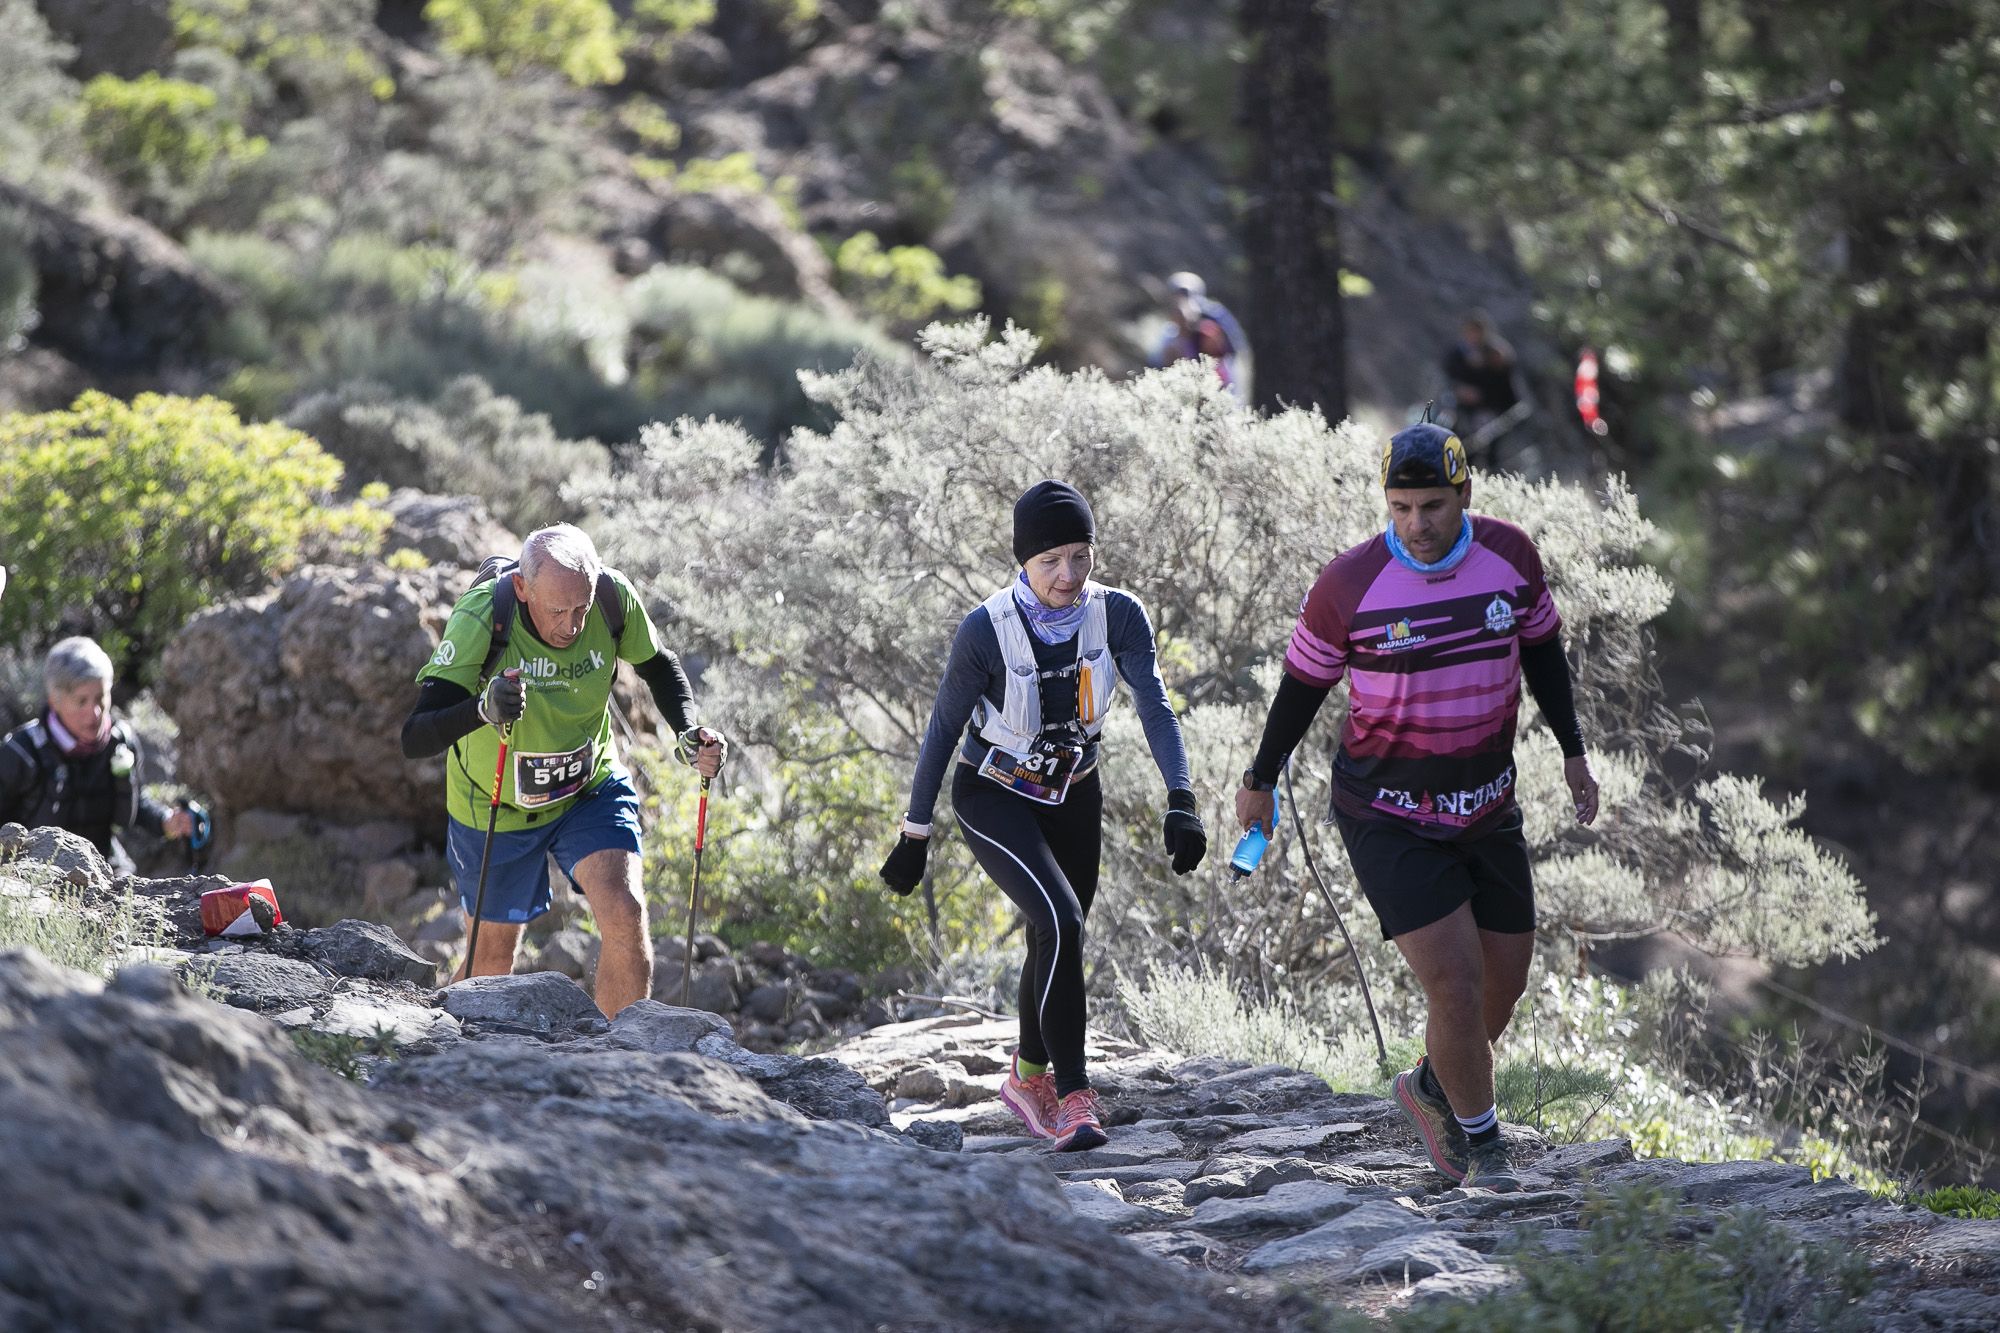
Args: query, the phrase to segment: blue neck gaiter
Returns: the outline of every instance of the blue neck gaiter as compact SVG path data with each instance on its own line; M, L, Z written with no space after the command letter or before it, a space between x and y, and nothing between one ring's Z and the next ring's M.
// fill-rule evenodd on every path
M1449 572L1462 562L1469 551L1473 535L1473 525L1469 514L1463 514L1461 531L1457 540L1444 557L1430 565L1420 562L1411 555L1398 536L1392 521L1386 528L1386 541L1395 559L1409 569L1422 574L1431 575Z
M1073 605L1063 608L1051 608L1044 605L1033 591L1023 570L1013 587L1014 600L1033 633L1044 643L1054 645L1074 637L1082 625L1091 595L1090 585L1086 584Z

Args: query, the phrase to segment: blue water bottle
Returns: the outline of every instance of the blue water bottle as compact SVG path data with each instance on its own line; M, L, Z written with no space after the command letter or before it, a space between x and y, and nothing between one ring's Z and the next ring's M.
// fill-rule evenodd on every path
M1264 831L1263 824L1259 823L1244 831L1229 862L1236 878L1246 877L1257 869L1271 841ZM1281 799L1275 787L1272 791L1273 803L1272 825L1274 830L1281 815Z

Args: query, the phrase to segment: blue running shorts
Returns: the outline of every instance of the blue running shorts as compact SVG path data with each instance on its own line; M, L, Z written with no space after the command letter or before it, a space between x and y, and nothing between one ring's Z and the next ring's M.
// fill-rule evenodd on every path
M575 890L574 866L595 852L613 848L640 854L639 800L623 767L615 768L594 787L578 796L567 810L546 826L495 834L486 879L482 920L520 925L549 910L553 902L546 860L551 854ZM466 912L473 912L486 830L468 826L448 817L448 860Z

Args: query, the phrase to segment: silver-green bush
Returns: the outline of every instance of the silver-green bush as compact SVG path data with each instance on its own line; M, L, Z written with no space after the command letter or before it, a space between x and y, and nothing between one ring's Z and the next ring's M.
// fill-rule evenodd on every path
M1101 576L1144 600L1160 633L1163 669L1181 707L1199 794L1219 852L1226 849L1233 782L1252 748L1299 598L1327 559L1380 527L1379 442L1353 423L1334 428L1305 410L1264 417L1241 410L1193 367L1124 379L1033 366L1033 337L976 322L926 329L921 363L870 357L837 375L801 374L806 390L836 418L828 430L794 432L779 471L760 470L757 444L733 426L687 419L647 429L639 458L607 484L572 490L605 514L598 531L611 558L650 586L719 659L706 688L741 711L718 714L765 746L777 772L793 760L797 718L822 715L905 786L953 628L965 611L1011 576L1009 516L1012 499L1035 478L1067 477L1093 499L1102 538ZM1663 611L1671 590L1636 554L1652 533L1621 481L1594 498L1574 485L1494 476L1475 483L1474 506L1520 522L1540 543L1577 667L1579 699L1604 783L1604 817L1592 832L1567 826L1558 750L1527 709L1520 748L1523 801L1545 887L1545 931L1591 937L1675 930L1703 945L1793 963L1866 949L1875 937L1858 881L1793 827L1797 807L1771 805L1748 780L1717 778L1684 792L1660 775L1659 750L1679 739L1649 682L1646 623ZM1163 794L1130 710L1120 710L1108 731L1106 881L1091 923L1096 951L1132 969L1205 960L1270 987L1322 973L1332 955L1326 920L1288 844L1251 881L1231 883L1224 854L1184 879L1166 874L1155 831ZM1323 809L1328 744L1340 710L1330 707L1294 763L1302 800ZM945 839L942 880L952 891L991 894ZM1342 856L1321 856L1342 900L1357 902ZM874 812L886 849L897 809ZM1376 934L1363 912L1356 933Z
M439 492L477 495L486 501L497 519L520 533L560 519L556 496L565 481L586 481L607 475L610 452L596 441L559 438L546 416L529 412L476 376L460 376L428 403L393 397L381 386L362 383L308 398L287 415L289 423L311 435L346 465L352 485L375 481Z
M73 51L54 37L32 0L0 0L0 77L0 177L14 182L33 182L64 147L74 143L78 87L63 71Z

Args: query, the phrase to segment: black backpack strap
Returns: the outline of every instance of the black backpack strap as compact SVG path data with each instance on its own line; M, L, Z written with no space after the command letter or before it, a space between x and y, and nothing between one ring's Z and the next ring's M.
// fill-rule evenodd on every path
M479 689L483 690L506 650L518 606L518 600L511 577L517 567L510 561L496 567L490 576L482 565L480 581L491 576L494 586L489 645L479 676ZM625 624L625 611L616 583L608 571L600 570L595 587L595 602L604 618L613 640L614 653Z
M20 756L33 776L32 785L25 788L18 799L17 809L8 817L15 822L27 823L37 811L46 793L54 768L60 761L54 753L53 742L41 720L37 719L24 724L8 735L0 742Z
M122 778L113 772L114 823L127 827L135 827L140 808L142 748L135 732L131 730L123 719L114 719L110 742L112 746L125 745L130 750L133 761L133 769Z
M480 671L477 693L484 688L507 648L517 608L517 599L510 571L495 577L494 584L491 625L488 650Z
M608 570L600 570L595 587L595 601L604 618L613 640L614 654L621 639L625 621L625 610L615 582Z

